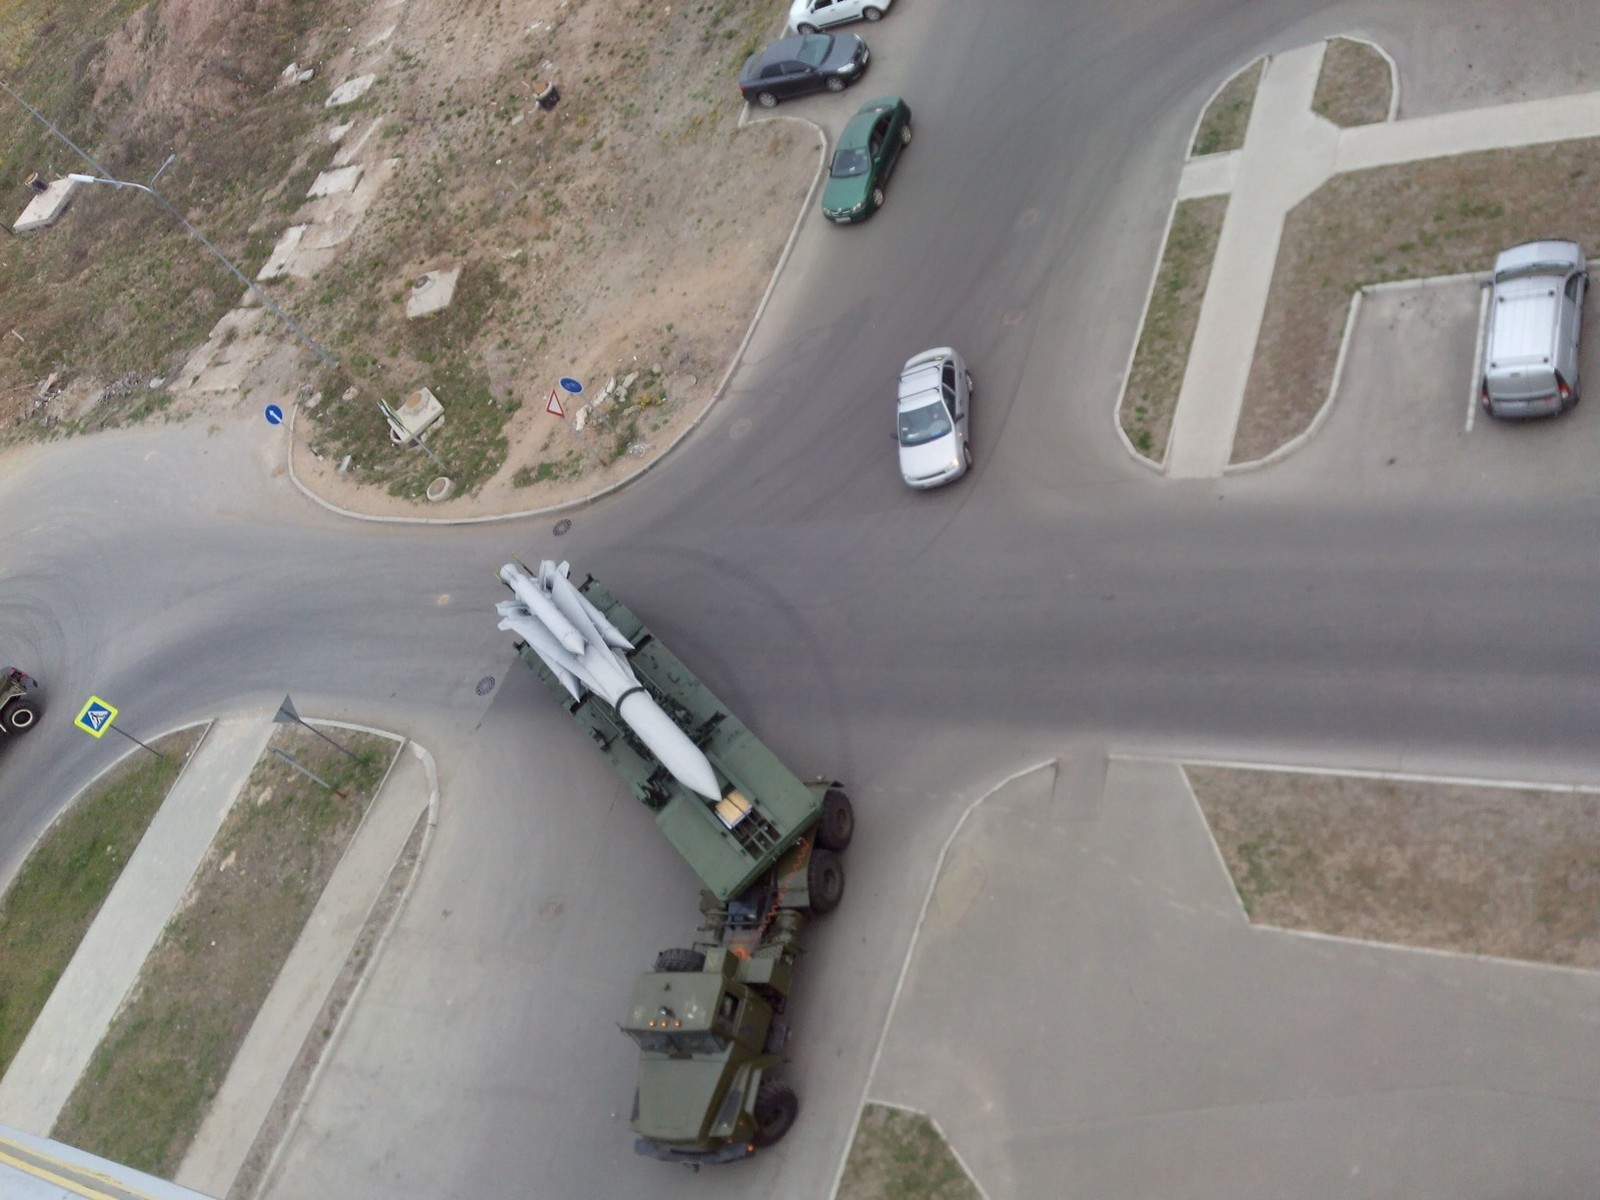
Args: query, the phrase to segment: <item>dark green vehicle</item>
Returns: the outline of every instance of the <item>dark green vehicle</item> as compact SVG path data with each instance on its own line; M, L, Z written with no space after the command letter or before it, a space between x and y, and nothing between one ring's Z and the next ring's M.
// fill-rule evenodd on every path
M910 108L901 98L890 96L867 102L846 125L840 134L822 199L824 217L837 223L851 223L864 220L883 206L885 189L904 149L913 140Z
M690 790L661 764L611 705L590 690L575 698L535 649L518 639L518 654L598 746L702 882L700 938L689 948L666 950L636 983L623 1029L639 1047L639 1075L631 1122L637 1153L662 1160L695 1165L740 1160L787 1134L798 1113L798 1097L773 1071L782 1064L788 1029L780 1019L791 990L800 934L810 919L835 909L845 890L841 854L854 835L853 807L839 783L828 779L800 780L604 586L590 576L577 591L632 647L625 659L640 684L708 759L721 793L714 800Z

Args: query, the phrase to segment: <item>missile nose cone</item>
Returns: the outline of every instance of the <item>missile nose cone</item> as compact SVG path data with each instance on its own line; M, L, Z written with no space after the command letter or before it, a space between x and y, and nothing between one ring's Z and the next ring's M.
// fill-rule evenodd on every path
M703 753L657 704L649 694L641 689L624 694L616 711L664 766L684 785L709 800L716 801L722 797L713 768Z

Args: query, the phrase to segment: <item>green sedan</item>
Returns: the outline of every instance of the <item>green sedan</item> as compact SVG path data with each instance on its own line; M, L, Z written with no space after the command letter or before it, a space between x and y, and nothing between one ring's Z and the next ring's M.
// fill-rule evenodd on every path
M830 168L828 181L822 196L822 209L826 218L837 223L849 223L864 220L884 204L886 184L898 161L902 151L913 139L910 107L900 98L891 96L870 101L847 123L840 135Z

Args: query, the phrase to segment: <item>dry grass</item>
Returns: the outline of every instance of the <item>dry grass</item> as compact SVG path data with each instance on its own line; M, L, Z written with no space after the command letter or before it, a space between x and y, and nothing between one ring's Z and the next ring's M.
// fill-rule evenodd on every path
M1119 409L1119 421L1138 451L1161 462L1165 457L1171 424L1228 202L1227 195L1182 201L1176 206Z
M183 903L143 967L140 976L63 1109L51 1136L168 1179L180 1162L246 1033L363 815L394 754L396 743L380 737L336 731L333 736L360 758L356 763L298 725L276 730L272 743L349 797L340 799L269 754L261 758L198 870Z
M1197 128L1190 154L1194 157L1237 150L1242 147L1255 96L1266 62L1266 58L1260 58L1245 67L1228 81L1211 101Z
M1328 40L1312 105L1313 111L1339 126L1348 127L1381 122L1387 119L1392 93L1393 81L1388 62L1371 43L1336 36Z
M1343 776L1189 767L1188 774L1251 920L1282 927L1311 930L1376 941L1590 968L1600 967L1600 796L1460 785L1396 782Z
M1287 219L1233 448L1234 463L1259 459L1306 430L1326 400L1351 296L1359 287L1380 282L1488 270L1500 249L1538 236L1570 238L1589 248L1600 242L1600 211L1593 199L1600 187L1600 140L1590 139L1421 161L1337 176L1294 209Z
M864 1108L838 1193L840 1200L979 1200L980 1194L930 1119L926 1115L870 1102Z
M202 732L198 728L171 735L154 743L163 759L135 749L114 771L87 791L50 828L30 854L0 904L0 1074L9 1065L177 777Z

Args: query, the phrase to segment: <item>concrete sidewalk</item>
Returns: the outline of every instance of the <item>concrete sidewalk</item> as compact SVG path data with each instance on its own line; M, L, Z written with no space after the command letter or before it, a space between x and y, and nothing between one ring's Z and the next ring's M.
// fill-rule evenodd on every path
M202 739L106 900L0 1084L0 1124L46 1138L186 890L275 729L271 714L215 721ZM418 821L438 800L432 757L406 742L350 843L255 1020L178 1174L178 1183L218 1197L226 1194L260 1131Z
M1600 136L1600 91L1428 117L1341 129L1310 110L1326 43L1271 56L1264 70L1241 150L1188 161L1178 186L1177 199L1224 194L1231 195L1177 402L1165 470L1173 478L1218 478L1226 471L1267 301L1285 219L1291 209L1334 176L1347 171L1509 147Z

